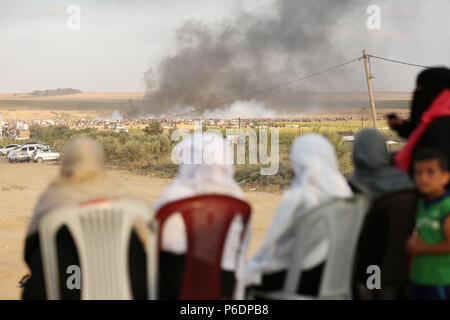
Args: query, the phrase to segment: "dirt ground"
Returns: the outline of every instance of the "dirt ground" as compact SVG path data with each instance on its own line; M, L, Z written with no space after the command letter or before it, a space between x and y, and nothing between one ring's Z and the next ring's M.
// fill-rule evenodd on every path
M32 96L28 93L8 94L0 93L0 100L20 100L63 101L71 100L74 101L79 101L90 100L88 101L99 100L105 101L112 100L122 100L126 101L130 99L136 100L143 99L146 93L144 92L82 92L80 93L55 96L36 97ZM367 100L368 96L367 92L319 92L315 93L306 93L306 95L319 99L330 99L334 101L363 100ZM408 92L374 92L374 98L379 101L388 100L410 100L412 97L412 93Z
M32 211L40 195L51 181L57 176L59 168L57 165L48 163L40 164L31 163L17 164L9 164L3 156L0 160L0 299L20 299L21 290L18 286L18 282L28 271L23 259L23 249L26 229L30 220ZM255 191L245 194L252 207L252 237L250 246L249 255L253 254L261 243L266 230L271 221L273 213L279 201L281 195ZM131 190L136 195L146 199L149 203L153 203L161 193L170 180L166 180L134 175L127 172L112 171L108 173L122 183L132 186Z

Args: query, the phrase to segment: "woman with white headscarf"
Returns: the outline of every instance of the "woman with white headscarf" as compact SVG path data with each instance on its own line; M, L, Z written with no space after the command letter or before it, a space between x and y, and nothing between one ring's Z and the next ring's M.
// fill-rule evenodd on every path
M293 254L296 233L300 219L313 208L337 198L347 198L352 196L352 191L339 170L338 163L334 148L323 136L316 134L307 134L300 137L294 142L291 153L291 164L294 174L293 180L290 187L284 194L279 205L259 251L251 258L246 267L246 282L251 286L255 286L262 290L274 290L281 289ZM302 279L298 285L298 293L308 295L317 295L323 267L328 251L329 245L327 236L324 232L322 236L322 241L309 252L304 259Z
M177 176L173 182L164 191L154 204L154 209L157 210L166 204L177 200L203 194L219 194L228 195L240 199L244 199L244 193L234 179L233 153L231 148L219 133L204 132L192 135L183 139L180 143L175 146L175 159L180 165Z
M97 198L122 196L124 193L120 186L108 177L105 170L105 156L102 146L94 140L86 138L77 138L71 142L65 150L59 176L55 179L41 196L35 208L27 233L25 248L25 260L31 272L31 276L27 278L26 282L22 281L23 291L22 299L46 299L42 262L38 231L39 223L44 216L55 209L67 205L75 205L81 202ZM61 299L80 299L80 290L68 290L65 278L71 275L66 273L67 266L80 264L74 242L67 228L63 227L57 232L59 271L61 284ZM145 277L145 252L137 237L137 233L133 232L130 241L130 273L132 281L132 287L135 298L146 298Z
M233 155L232 150L221 135L209 132L192 135L183 139L175 148L175 159L180 165L177 177L164 191L154 205L155 212L165 205L174 201L199 195L211 194L226 195L242 200L244 199L244 193L234 179ZM160 273L160 296L169 299L177 299L182 279L182 268L187 247L186 229L181 215L175 214L168 218L162 231L162 245L161 264L164 265ZM238 268L235 258L244 225L238 216L231 224L224 246L224 252L221 264L223 272L222 291L224 296L232 296L236 298L243 298L243 282L238 279L237 283L234 283L235 272ZM245 248L241 251L242 255L246 255L249 234L248 230L246 234ZM235 273L238 278L242 278L239 272Z

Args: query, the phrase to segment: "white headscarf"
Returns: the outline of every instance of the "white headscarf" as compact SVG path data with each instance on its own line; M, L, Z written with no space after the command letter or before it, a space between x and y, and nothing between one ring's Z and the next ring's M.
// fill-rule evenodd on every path
M241 189L234 179L234 171L232 153L232 149L220 135L207 132L193 135L185 138L175 147L181 159L181 164L177 176L171 185L168 186L158 200L154 203L154 209L157 210L166 204L177 200L202 194L221 194L243 199L244 195Z
M308 134L300 137L294 142L291 153L291 163L295 176L290 187L284 194L264 239L262 246L252 259L247 263L247 283L261 284L263 274L285 270L289 267L298 224L301 217L315 207L336 198L346 198L352 196L352 191L339 170L337 158L333 146L323 136L316 134ZM305 258L304 269L312 268L324 261L328 250L328 241L324 233L324 240Z

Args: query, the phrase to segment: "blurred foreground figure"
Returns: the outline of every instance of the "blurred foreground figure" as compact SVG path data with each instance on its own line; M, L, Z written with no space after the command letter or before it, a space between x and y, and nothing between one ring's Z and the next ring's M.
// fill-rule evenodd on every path
M398 132L401 137L408 138L406 146L399 152L395 156L395 161L396 167L406 172L411 173L411 166L413 157L421 150L428 147L434 147L441 150L450 158L450 139L446 138L450 136L450 70L446 68L430 68L420 73L417 79L417 84L412 103L410 120L403 120L394 115L390 115L389 120L390 127Z
M417 300L450 300L450 193L445 188L450 179L448 160L445 154L436 148L429 148L423 150L414 157L414 177L417 187L423 196L420 201L417 209L415 231L406 244L408 251L413 255L409 271L410 287L410 298Z
M277 209L272 222L267 232L261 247L252 259L248 262L246 270L246 280L249 286L254 286L260 290L269 291L281 289L292 257L298 224L301 217L312 209L333 199L342 198L348 198L352 196L352 190L339 170L338 163L334 148L324 137L317 134L308 134L297 138L293 145L291 153L291 163L294 175L290 188L285 192ZM307 254L304 261L302 277L297 290L298 294L317 296L319 290L322 273L329 247L328 237L323 230L322 241Z
M364 129L356 135L353 151L353 160L355 168L354 176L350 179L350 183L355 191L365 194L373 201L364 222L360 236L355 259L354 290L354 298L359 299L397 299L406 298L406 292L408 280L407 275L407 255L404 244L411 233L414 225L415 211L419 196L411 179L406 173L395 168L391 164L386 142L382 133L374 129ZM379 266L381 273L381 289L373 290L368 290L366 283L368 277L367 268L374 265Z
M242 200L244 199L244 193L234 179L234 173L232 149L226 142L221 135L206 132L185 138L175 147L180 157L181 162L177 177L164 191L154 205L155 212L165 205L175 201L200 195L213 194L230 196ZM183 276L183 267L187 246L186 229L182 216L174 213L167 221L162 232L162 240L160 262L159 297L166 299L178 299ZM244 248L239 248L244 225L240 219L234 219L231 225L225 243L221 265L222 269L222 296L230 298L243 298L243 289L237 288L243 284L235 282L235 272L237 268L236 250L241 250L241 254L246 255L248 242ZM242 279L242 275L237 271L237 280Z
M28 229L25 250L25 260L32 274L24 284L23 299L46 299L45 287L41 254L40 249L38 230L39 223L43 216L56 208L66 205L75 205L88 200L99 198L120 196L124 194L118 184L108 178L105 171L105 157L103 149L96 141L86 138L79 138L72 141L65 151L59 175L41 196L35 209ZM80 266L75 245L68 229L64 227L57 233L61 299L80 299L80 290L67 288L66 281L70 275L66 271L68 266L73 265ZM147 295L146 289L145 252L136 234L132 233L130 248L130 264L133 293L135 297L145 299Z

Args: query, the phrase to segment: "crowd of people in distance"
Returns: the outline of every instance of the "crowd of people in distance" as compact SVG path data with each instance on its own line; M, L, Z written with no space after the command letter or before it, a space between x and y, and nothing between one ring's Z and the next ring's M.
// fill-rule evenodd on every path
M335 199L347 199L359 195L369 200L356 247L351 282L353 299L450 299L450 166L450 70L446 68L429 68L419 74L412 104L410 119L405 120L392 113L388 118L389 127L407 140L405 146L395 154L389 154L384 135L375 129L363 129L356 135L353 152L354 175L347 181L340 171L335 151L327 139L318 134L304 134L294 141L291 152L292 181L289 189L285 191L259 249L242 267L239 262L245 260L250 232L241 219L234 219L228 230L221 261L221 296L226 299L244 299L246 290L273 291L283 287L295 248L296 231L303 217L314 209ZM37 204L26 237L25 260L32 274L23 280L23 299L46 299L46 294L38 227L42 217L59 207L105 196L125 196L127 188L109 179L105 169L105 158L103 150L97 142L83 137L75 140L67 147L59 175L42 195ZM245 195L234 178L233 160L226 158L232 154L221 136L204 132L200 137L192 136L184 139L176 146L184 150L189 149L192 157L204 158L201 164L181 163L177 176L153 205L155 212L175 201L201 195L215 194L228 196L245 201ZM185 225L181 216L176 214L167 220L162 231L158 278L160 299L178 299L188 244ZM312 229L309 234L317 240L298 267L302 274L296 293L313 297L319 295L320 286L330 247L330 239L325 229ZM134 299L147 299L146 256L141 233L137 227L131 235L129 249L130 282ZM80 265L76 246L67 228L63 227L57 234L60 283L65 283L67 265ZM381 286L374 291L367 287L367 267L379 266L381 273ZM61 299L81 299L80 290L71 290L61 285ZM201 138L203 148L192 142ZM235 259L238 251L241 258Z

